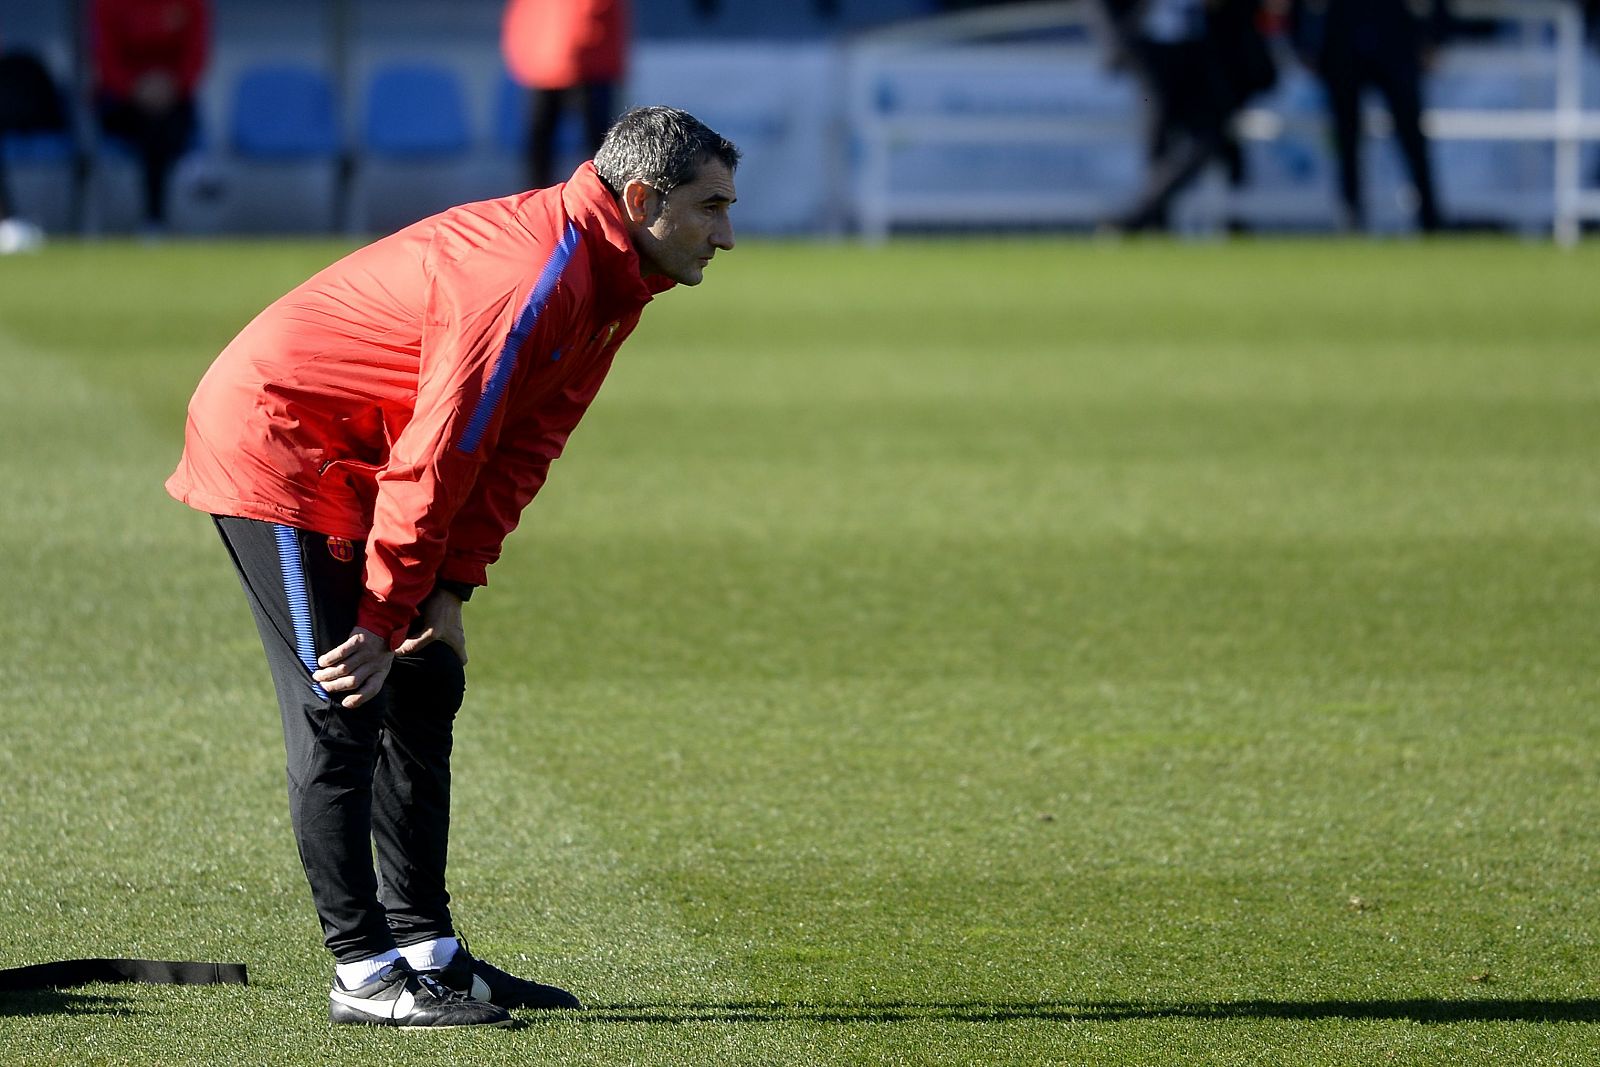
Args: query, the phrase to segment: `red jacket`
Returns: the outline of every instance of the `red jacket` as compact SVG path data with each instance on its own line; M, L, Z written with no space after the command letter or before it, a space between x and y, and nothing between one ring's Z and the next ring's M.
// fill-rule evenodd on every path
M610 83L620 81L625 74L629 27L628 0L508 0L502 20L502 52L510 73L520 85L541 89L562 89L586 83Z
M193 97L205 65L210 38L210 14L208 0L94 0L92 15L93 53L98 91L122 100L131 96L140 77L154 70L172 77L183 97Z
M208 370L190 403L183 458L166 487L175 498L209 513L248 517L367 542L366 586L357 624L398 643L437 578L483 586L487 570L599 388L622 341L632 332L646 303L670 281L644 281L619 208L589 162L564 185L453 208L349 254L273 303L232 341Z

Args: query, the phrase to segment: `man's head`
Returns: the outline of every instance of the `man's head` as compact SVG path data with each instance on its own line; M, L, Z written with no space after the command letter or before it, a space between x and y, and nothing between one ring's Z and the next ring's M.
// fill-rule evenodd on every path
M735 199L733 176L741 155L736 147L693 117L678 109L656 106L631 109L613 125L596 154L594 164L599 176L618 198L645 275L660 275L689 286L701 282L704 268L718 249L732 249L734 241L729 209Z

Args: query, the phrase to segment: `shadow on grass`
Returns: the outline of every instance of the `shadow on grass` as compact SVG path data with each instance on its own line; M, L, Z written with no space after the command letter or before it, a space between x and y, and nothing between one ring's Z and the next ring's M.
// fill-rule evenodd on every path
M752 1023L795 1022L855 1024L929 1021L986 1023L1024 1021L1087 1023L1161 1019L1242 1020L1401 1020L1424 1024L1472 1022L1600 1022L1600 999L1555 1000L1474 998L1455 1000L1420 999L1287 1001L1255 1000L1184 1003L1022 1001L801 1003L736 1002L716 1004L619 1004L594 1006L576 1017L589 1022L632 1023Z
M19 991L0 991L0 1018L54 1015L80 1016L124 1013L129 1010L129 1002L125 997L99 994L87 994L57 989Z

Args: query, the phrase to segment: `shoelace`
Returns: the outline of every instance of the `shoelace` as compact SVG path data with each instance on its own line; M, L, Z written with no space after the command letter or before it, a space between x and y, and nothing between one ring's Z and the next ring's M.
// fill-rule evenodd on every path
M416 977L419 984L438 1000L446 1002L469 999L459 992L445 985L430 975L418 973Z

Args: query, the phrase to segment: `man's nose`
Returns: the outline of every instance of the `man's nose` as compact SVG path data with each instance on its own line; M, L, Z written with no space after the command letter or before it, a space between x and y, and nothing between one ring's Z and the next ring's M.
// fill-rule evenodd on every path
M713 231L711 238L711 242L714 247L724 250L731 250L735 244L734 231L731 222L723 224Z

